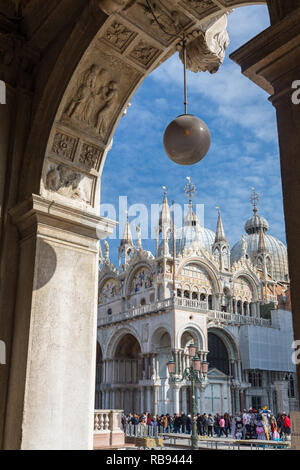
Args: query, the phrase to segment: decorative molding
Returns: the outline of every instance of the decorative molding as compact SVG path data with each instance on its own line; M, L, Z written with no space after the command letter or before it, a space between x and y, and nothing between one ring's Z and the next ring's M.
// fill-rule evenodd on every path
M188 42L186 47L187 57L187 68L195 73L208 71L213 74L218 71L225 58L225 52L230 42L229 36L226 28L227 26L227 14L224 14L216 20L215 19L209 23L205 31L195 31L189 36L195 39L193 39ZM182 47L180 47L180 57L183 62L183 54Z
M133 49L130 53L129 57L146 67L150 65L151 63L159 53L159 50L154 47L150 46L149 44L144 41L141 40Z
M99 165L103 152L103 150L96 147L90 144L84 143L83 144L80 153L79 157L79 161L85 168L89 170L94 169L98 171Z
M123 10L125 10L129 8L135 4L137 0L98 0L99 7L108 15L119 12Z
M125 50L126 47L130 42L136 35L136 34L121 23L114 21L107 29L104 34L102 38L119 51L121 52Z
M56 132L54 139L52 148L52 152L56 154L58 156L63 157L73 162L79 139L68 135L61 132Z

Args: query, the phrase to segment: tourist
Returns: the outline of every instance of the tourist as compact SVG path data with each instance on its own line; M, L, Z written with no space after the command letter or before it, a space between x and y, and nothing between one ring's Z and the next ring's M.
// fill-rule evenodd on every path
M221 437L223 434L226 435L225 430L225 421L224 416L220 416L219 423L219 436L217 437Z
M181 412L181 431L183 434L186 433L187 417L184 412Z
M187 415L186 424L186 433L191 434L192 432L192 418L190 414Z
M291 435L291 430L290 417L284 413L283 415L284 417L284 433L286 437Z
M207 420L206 419L207 425L207 433L208 437L213 437L213 431L214 419L211 414L209 414Z
M180 433L181 423L181 416L180 418L179 414L176 414L174 418L174 432L176 433Z

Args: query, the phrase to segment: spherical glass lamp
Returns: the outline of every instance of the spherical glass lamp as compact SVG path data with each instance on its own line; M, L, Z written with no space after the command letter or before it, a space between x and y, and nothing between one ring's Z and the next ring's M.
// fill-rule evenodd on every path
M211 141L210 132L206 124L199 118L190 114L184 114L179 116L169 124L165 132L163 141L165 150L169 158L176 163L182 165L191 165L201 161L207 153L210 147Z

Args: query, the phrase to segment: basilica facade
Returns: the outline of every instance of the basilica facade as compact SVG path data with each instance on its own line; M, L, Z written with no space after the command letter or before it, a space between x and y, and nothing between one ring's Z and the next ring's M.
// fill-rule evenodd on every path
M196 386L196 403L198 413L235 413L249 407L262 408L266 406L275 412L287 412L298 408L295 366L292 361L292 348L293 336L287 251L283 243L268 233L269 227L267 220L258 214L257 199L253 198L253 215L245 224L245 233L231 249L227 241L220 212L218 214L216 233L203 227L195 213L191 199L183 227L176 229L171 216L166 193L164 194L157 230L155 255L143 249L139 227L136 245L134 242L128 218L119 249L119 268L115 267L110 260L108 244L105 240L99 276L96 394L96 409L121 409L126 411L159 413L191 412L190 382L184 380L174 385L169 379L167 365L170 359L175 360L177 377L181 376L190 363L187 346L194 344L203 363L208 362L208 372L201 383Z

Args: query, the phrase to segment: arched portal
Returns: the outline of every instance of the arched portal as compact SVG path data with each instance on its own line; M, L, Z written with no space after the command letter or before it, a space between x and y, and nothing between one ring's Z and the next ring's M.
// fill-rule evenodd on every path
M207 359L209 363L209 368L215 368L227 375L229 375L229 358L227 349L224 343L221 338L214 333L210 332L208 334L208 349L209 351Z
M141 377L141 348L139 343L135 337L131 334L126 334L120 339L115 346L113 360L108 362L108 374L106 384L110 383L110 390L106 390L106 405L109 405L108 408L121 409L126 413L139 411L139 398L138 383Z
M2 289L1 294L1 327L8 350L9 364L1 370L1 421L1 442L5 448L91 448L94 375L96 352L96 288L98 250L97 237L112 232L114 224L99 217L100 180L107 151L115 128L130 98L144 77L155 67L173 53L175 46L168 38L159 36L147 12L138 10L141 2L109 1L105 3L121 8L114 16L100 9L104 2L93 0L43 2L43 10L38 0L30 0L27 6L18 31L11 20L13 2L5 2L8 20L5 28L4 45L8 50L0 76L9 86L10 96L5 118L7 125L3 126L4 160L1 171L7 180L1 196L4 223L1 244ZM187 30L222 12L221 2L207 2L196 5L185 2L175 3L175 12L181 26ZM287 178L283 188L287 193L299 184L293 180L295 156L291 151L291 164L282 167L291 169L291 181ZM281 20L288 10L280 7L288 2L278 0L272 10L272 21ZM226 7L262 3L239 0L226 2ZM297 237L291 235L291 251L297 252ZM291 202L292 211L287 220L294 220L295 208ZM282 142L293 142L293 135L282 138ZM294 128L283 124L282 132ZM287 25L283 31L294 32ZM79 405L75 414L70 408ZM72 374L65 374L65 370L73 370ZM31 374L26 374L29 363ZM264 76L260 83L268 81ZM294 231L297 224L291 223Z

